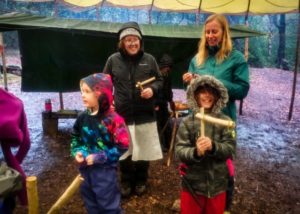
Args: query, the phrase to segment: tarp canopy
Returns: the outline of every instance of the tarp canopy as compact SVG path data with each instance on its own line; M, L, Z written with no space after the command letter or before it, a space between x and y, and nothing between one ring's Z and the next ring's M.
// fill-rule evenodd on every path
M257 14L268 14L281 13L298 12L299 8L299 0L226 0L228 1L220 0L179 0L181 1L173 0L108 0L92 0L88 1L76 0L64 0L66 3L77 6L82 7L89 7L97 4L103 6L107 5L111 5L119 7L138 8L145 7L158 10L174 11L191 12L200 11L198 12L205 13L242 14L246 13Z
M50 92L58 92L77 91L79 88L78 84L80 78L94 72L101 72L109 55L116 51L118 39L116 34L122 23L110 23L91 21L76 20L37 16L25 14L13 13L0 15L0 31L18 30L22 67L22 90L27 91ZM188 63L197 50L197 46L202 29L202 26L177 26L151 25L141 24L141 29L144 36L144 42L145 50L157 57L161 56L164 52L172 56L175 62L173 76L173 81L174 87L181 88L182 84L181 77L183 72L187 70ZM265 35L263 33L251 30L243 26L235 26L231 28L231 33L233 38L240 38Z

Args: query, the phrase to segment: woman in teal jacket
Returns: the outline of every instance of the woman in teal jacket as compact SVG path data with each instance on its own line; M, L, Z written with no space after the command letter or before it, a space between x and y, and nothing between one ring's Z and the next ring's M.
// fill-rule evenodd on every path
M213 76L222 82L228 91L229 97L229 101L227 105L223 110L224 113L229 116L232 120L236 121L236 108L235 101L245 98L249 90L249 72L248 65L241 52L233 49L229 29L229 25L224 15L214 14L207 18L200 42L199 43L198 52L191 61L189 66L188 73L183 74L183 82L189 83L194 74L203 75L205 74Z
M230 36L229 25L225 16L220 14L213 14L206 19L201 38L199 42L198 51L191 61L189 67L188 72L183 75L183 80L185 83L189 83L195 75L211 75L222 82L227 89L228 90L229 100L226 106L221 110L233 120L236 121L236 107L235 100L241 100L247 96L249 89L249 70L248 65L242 53L232 48L232 41ZM230 176L227 194L226 210L229 210L232 202L234 186L234 178L233 180L234 168L231 159L227 159L227 163Z

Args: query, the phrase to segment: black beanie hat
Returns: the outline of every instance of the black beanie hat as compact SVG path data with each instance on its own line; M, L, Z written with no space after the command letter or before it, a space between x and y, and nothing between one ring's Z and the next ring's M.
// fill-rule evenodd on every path
M163 55L159 60L158 62L159 68L168 67L172 67L173 63L173 59L167 54L163 54Z

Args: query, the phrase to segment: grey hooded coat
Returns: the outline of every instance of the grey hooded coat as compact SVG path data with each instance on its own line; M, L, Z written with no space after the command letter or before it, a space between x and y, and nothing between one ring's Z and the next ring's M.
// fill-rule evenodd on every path
M221 110L226 104L228 97L227 90L221 82L211 76L205 75L193 79L187 90L187 97L188 103L193 112L190 114L181 121L176 137L175 154L178 159L186 166L185 170L180 174L185 174L184 178L186 182L182 182L182 187L187 190L192 189L194 193L211 198L218 194L226 191L228 180L228 171L226 161L229 157L234 157L236 148L235 130L206 122L205 125L205 136L209 137L212 141L213 147L212 151L208 152L200 156L197 155L195 144L199 135L200 125L200 120L195 117L195 114L199 112L200 110L194 97L195 90L201 85L208 84L218 90L220 94L220 98L215 103L211 111L206 111L205 114L221 119L230 120L230 118L222 113Z

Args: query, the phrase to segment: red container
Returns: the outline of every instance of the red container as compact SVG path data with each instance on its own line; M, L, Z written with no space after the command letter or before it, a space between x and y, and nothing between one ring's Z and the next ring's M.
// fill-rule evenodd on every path
M46 99L45 102L45 111L48 112L52 112L52 106L51 99Z

